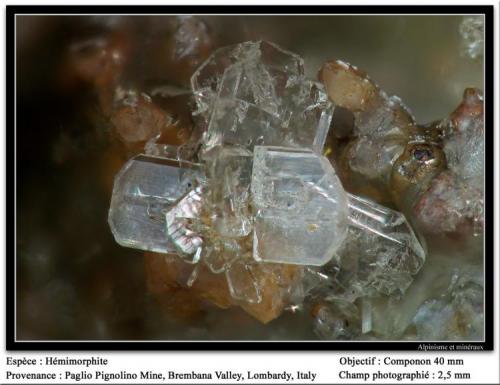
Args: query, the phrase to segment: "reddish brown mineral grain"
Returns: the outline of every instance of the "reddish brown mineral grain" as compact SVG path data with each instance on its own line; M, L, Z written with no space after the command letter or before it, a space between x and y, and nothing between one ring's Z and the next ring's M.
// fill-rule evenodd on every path
M439 234L460 234L465 235L473 233L481 233L483 226L483 200L482 193L477 189L464 183L459 177L448 171L444 171L432 180L430 187L421 197L414 206L413 213L418 223L419 227L428 233Z
M460 131L460 127L463 121L467 119L473 119L482 117L484 113L484 109L483 100L480 90L473 88L468 88L464 90L463 100L457 108L457 109L450 114L450 121L456 130Z
M145 142L151 138L159 134L169 121L168 115L161 109L155 105L147 95L132 93L119 102L121 104L113 110L111 117L111 121L117 134L123 142L128 143Z
M320 81L324 84L329 97L335 104L354 112L361 111L365 111L380 102L379 91L376 85L368 78L366 74L350 64L339 61L330 61L325 63L320 70L318 76Z

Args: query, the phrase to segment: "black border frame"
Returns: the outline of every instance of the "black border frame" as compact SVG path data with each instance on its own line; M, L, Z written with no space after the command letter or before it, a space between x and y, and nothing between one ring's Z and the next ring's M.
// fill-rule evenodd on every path
M466 352L468 350L456 350L460 346L471 346L476 351L491 351L494 347L494 237L494 126L494 48L494 5L427 5L423 6L407 5L362 5L358 6L334 5L318 5L314 6L298 5L277 6L227 5L138 6L134 5L126 6L51 6L15 5L6 7L6 224L6 350L11 351L139 351L143 350L190 351L222 350L243 351L268 350L276 351L291 350L303 351L307 350L324 351L377 351L420 351L419 345L439 345L447 350L431 350L440 353L447 351ZM197 14L298 14L302 15L327 14L485 14L485 80L484 85L486 130L485 145L485 285L485 342L456 343L452 342L339 342L292 341L288 342L238 341L91 341L40 341L15 341L15 256L16 252L15 233L15 167L14 148L15 112L14 108L15 82L14 76L15 50L15 15L48 13L53 14L132 14L136 13L151 14L159 13L170 14L190 13Z

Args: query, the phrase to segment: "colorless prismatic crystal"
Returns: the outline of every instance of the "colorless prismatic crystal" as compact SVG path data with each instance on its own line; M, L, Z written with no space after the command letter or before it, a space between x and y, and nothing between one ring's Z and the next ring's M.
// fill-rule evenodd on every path
M254 159L251 189L253 198L254 220L253 243L253 255L255 260L261 261L303 265L322 265L330 261L346 236L348 207L346 194L332 166L326 158L311 151L276 147L256 146L254 150Z
M172 241L167 237L166 228L165 213L185 194L192 189L196 179L201 175L197 165L189 162L180 162L176 160L139 155L128 161L116 176L113 190L108 219L111 230L116 240L120 245L144 250L164 253L175 252L176 248Z
M380 293L388 295L395 293L404 293L413 280L413 276L419 271L425 261L425 251L403 214L380 205L372 201L348 194L349 210L349 227L347 236L343 244L337 252L340 258L340 271L337 277L344 287L350 287L350 295L355 292L359 296L371 296Z
M267 42L247 42L232 48L218 50L200 68L192 79L194 95L201 95L198 102L200 109L207 111L208 126L204 146L206 151L220 145L236 145L245 147L250 150L256 145L268 145L311 149L318 153L322 152L333 113L333 108L321 84L307 80L303 77L302 60L298 56ZM223 63L230 63L224 68ZM209 69L213 71L208 77Z

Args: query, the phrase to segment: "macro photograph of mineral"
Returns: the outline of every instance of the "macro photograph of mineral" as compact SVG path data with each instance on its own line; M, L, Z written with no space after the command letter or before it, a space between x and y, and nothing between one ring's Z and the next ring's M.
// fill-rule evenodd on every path
M32 341L431 341L484 341L485 204L484 15L90 15L18 16L16 20L16 339Z

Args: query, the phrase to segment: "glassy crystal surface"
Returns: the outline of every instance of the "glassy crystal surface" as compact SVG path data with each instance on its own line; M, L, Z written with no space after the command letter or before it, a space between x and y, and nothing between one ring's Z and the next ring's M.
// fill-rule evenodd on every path
M334 169L326 158L319 156L311 151L261 146L256 146L254 150L254 161L251 187L255 217L253 237L253 256L258 261L263 261L307 265L322 265L329 261L345 238L347 221L347 198Z
M347 237L339 250L341 273L338 278L343 281L344 286L351 286L362 295L374 295L378 293L389 295L395 293L404 293L413 280L413 276L419 271L425 261L425 251L403 214L362 198L349 194L349 227Z
M214 149L211 155L207 173L210 180L208 196L208 200L210 205L210 214L212 226L217 233L225 237L240 237L248 235L252 229L252 217L249 206L250 200L250 185L251 181L253 157L252 153L243 148L232 146L223 146Z
M111 201L108 219L109 225L116 240L120 245L139 249L165 253L176 251L176 247L167 236L165 226L165 214L184 194L190 190L200 172L197 165L189 162L182 162L182 168L178 160L158 158L139 155L128 161L116 176Z
M364 177L382 182L405 147L414 119L398 98L388 96L355 67L337 61L322 71L328 95L322 85L304 78L302 58L267 42L247 42L217 50L200 66L191 79L197 110L193 113L196 133L180 146L166 144L163 131L145 143L146 156L132 160L117 177L109 216L113 232L121 244L157 252L177 254L178 272L171 265L168 273L184 288L192 288L200 298L208 299L223 309L236 304L264 323L276 318L285 308L295 312L305 308L312 310L315 334L326 339L358 339L390 334L380 334L380 302L400 299L425 261L425 252L403 214L372 202L346 193L330 161L322 155L334 108L327 95L351 115L351 128L336 138L352 134L356 137L339 156L348 160L342 168L348 167ZM410 323L416 309L426 297L422 297L414 306L414 312L407 318ZM185 163L182 159L199 159L200 164ZM195 265L188 268L182 261Z
M191 228L190 224L193 219L197 218L201 210L202 200L201 196L202 188L198 186L188 193L167 211L165 215L167 235L180 253L185 254L196 254L192 262L198 262L201 251L201 246L203 242L202 238Z
M175 145L157 143L158 136L156 136L147 141L145 145L144 150L145 154L155 157L159 157L173 159L177 159L179 154L180 147Z
M233 298L250 303L258 303L262 301L261 291L251 265L246 262L247 261L239 260L234 263L231 266L226 272L227 281L230 293Z
M337 301L324 303L318 306L313 310L313 314L315 314L313 330L321 339L330 340L351 340L358 336L361 332L359 327L360 321L360 316L358 308L351 302L343 300L335 300Z
M347 237L337 251L338 258L321 267L306 267L303 282L304 290L308 296L330 302L345 301L359 305L362 321L359 327L366 333L372 329L372 298L389 295L398 299L409 286L425 261L425 252L403 214L367 200L348 194L349 209Z
M263 68L269 75L268 79L272 76L273 78L286 80L287 76L302 76L304 72L303 65L303 59L299 56L283 49L273 43L264 41L246 42L224 47L217 50L196 70L191 79L191 86L196 95L199 108L202 112L210 107L211 99L218 89L220 79L227 67L240 62L248 62L252 65L257 61L261 62Z
M212 238L209 243L204 245L202 256L203 261L215 275L224 272L229 269L234 261L238 259L243 251L241 246L236 240L232 239L217 237L216 239Z
M198 104L201 110L208 111L208 129L204 146L207 151L218 145L227 144L243 146L251 149L256 145L277 145L312 149L319 153L322 151L333 113L333 108L321 84L307 80L303 77L302 60L297 56L267 42L245 42L233 48L226 48L216 51L192 78L193 89L198 98Z

